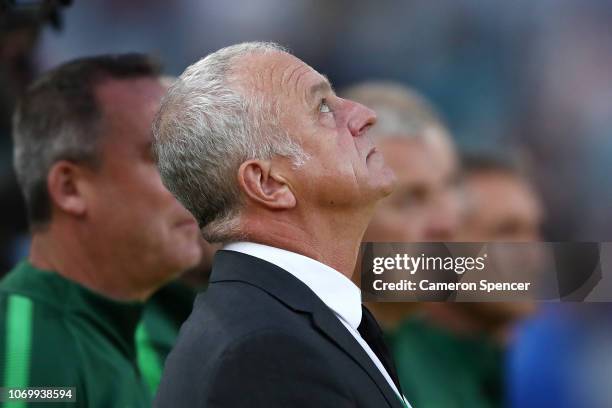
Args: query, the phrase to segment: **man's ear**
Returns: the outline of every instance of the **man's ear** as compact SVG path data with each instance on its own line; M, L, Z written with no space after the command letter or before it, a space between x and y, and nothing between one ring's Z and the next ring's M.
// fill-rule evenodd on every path
M84 169L80 166L74 163L65 160L61 160L53 164L47 175L47 187L50 198L53 204L65 212L75 216L83 216L86 212L87 207L86 202L85 191L83 184Z
M248 160L241 164L238 173L238 178L239 184L244 193L252 200L270 209L289 209L296 207L296 198L286 181L280 174L275 174L272 170L271 163L267 161L255 160Z

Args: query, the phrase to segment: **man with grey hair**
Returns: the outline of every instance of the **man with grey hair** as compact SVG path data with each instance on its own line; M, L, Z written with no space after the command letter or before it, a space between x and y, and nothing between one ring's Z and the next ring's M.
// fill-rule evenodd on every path
M151 393L145 384L134 339L146 299L180 272L198 263L201 256L197 225L194 219L163 185L152 157L150 127L165 89L159 81L159 66L144 55L128 54L85 58L68 62L47 73L32 85L22 98L14 117L15 169L26 201L32 234L29 258L18 265L0 283L0 325L5 329L1 334L0 368L3 374L2 386L22 390L28 387L50 387L56 389L43 398L61 397L61 401L74 401L76 407L99 407L124 406L145 408L151 406ZM59 387L71 387L60 392Z
M156 401L157 407L398 407L407 406L376 322L366 309L362 309L359 290L351 281L361 240L377 200L391 193L394 177L366 132L375 122L374 113L362 105L337 97L326 78L276 44L265 43L245 43L224 48L191 65L168 92L154 125L155 150L164 183L197 218L207 240L227 243L215 256L209 289L197 298L192 314L182 328L176 346L168 357Z

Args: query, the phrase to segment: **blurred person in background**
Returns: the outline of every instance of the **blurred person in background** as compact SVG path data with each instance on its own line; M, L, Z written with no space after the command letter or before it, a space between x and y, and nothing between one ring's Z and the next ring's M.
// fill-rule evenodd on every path
M390 336L398 365L398 370L407 394L422 407L501 407L506 399L504 387L505 359L504 353L510 339L510 330L518 320L527 316L535 309L532 302L458 302L454 303L423 303L419 314L408 321ZM475 156L463 161L464 177L462 184L465 203L464 221L456 232L455 239L459 241L487 242L536 241L540 239L540 227L543 220L542 208L538 197L527 178L508 161L489 156Z
M457 155L451 137L441 119L430 104L421 95L399 83L370 81L355 85L344 90L341 96L360 102L377 112L378 122L371 132L386 161L396 174L396 186L393 192L378 204L364 236L364 242L428 242L453 240L459 226L461 206ZM394 328L405 316L413 311L415 305L404 303L380 302L367 305L386 329ZM354 276L355 281L359 281L359 270Z
M364 236L365 242L415 242L454 241L458 236L464 203L459 183L459 162L452 139L443 123L433 108L422 96L401 84L368 82L348 88L342 95L368 105L377 112L378 122L372 131L378 147L395 173L398 181L394 192L379 204ZM432 315L437 317L444 313L452 322L452 316L460 313L458 304L424 303L420 304L381 302L368 304L379 320L385 324L387 338L396 362L400 381L408 399L419 407L483 407L481 392L475 389L482 378L474 379L474 373L480 369L482 351L479 343L472 350L446 328L438 329ZM446 319L441 327L449 324Z
M197 264L202 255L197 225L193 217L163 186L152 156L150 126L165 89L159 78L159 66L142 54L84 58L66 63L44 75L27 90L14 115L14 156L16 173L26 202L32 238L29 258L17 265L0 283L0 321L7 330L2 334L3 352L1 360L4 387L76 387L76 407L102 407L115 406L150 407L151 396L138 368L135 334L146 300L158 289L184 270Z
M372 131L378 146L396 175L398 182L395 191L379 204L364 237L364 242L420 242L470 240L521 240L537 239L541 216L539 203L527 181L510 167L481 159L468 162L465 185L457 183L458 161L452 141L435 111L421 96L399 84L387 83L364 83L347 89L343 95L370 106L378 113L378 124ZM367 305L387 327L387 338L394 354L400 380L408 398L418 407L479 407L500 406L502 402L502 356L500 347L483 333L486 322L494 321L497 312L494 304L482 304L478 307L456 303L430 303L414 304L381 302ZM468 221L463 224L464 215Z
M355 407L408 407L388 353L381 347L382 335L374 318L361 304L359 290L351 281L360 244L376 202L392 191L394 177L367 133L376 120L374 113L360 104L337 97L326 78L278 45L258 42L237 44L216 51L187 68L165 98L154 126L155 152L164 182L197 218L207 241L229 243L216 253L209 288L196 299L193 313L182 327L177 344L167 359L155 405L161 407L225 406L274 407L350 406Z
M541 240L541 227L544 220L541 200L527 176L521 172L518 166L509 159L491 154L465 155L462 162L464 175L463 182L464 191L467 198L467 208L458 239L463 242L486 242L490 241L507 242L528 242Z

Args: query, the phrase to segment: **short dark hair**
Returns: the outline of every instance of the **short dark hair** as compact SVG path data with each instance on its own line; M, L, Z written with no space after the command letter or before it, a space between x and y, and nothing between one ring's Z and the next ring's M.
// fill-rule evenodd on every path
M51 220L51 203L47 187L47 173L54 163L60 160L69 160L94 166L98 165L98 140L100 133L102 110L95 95L95 88L108 79L132 79L144 77L159 77L161 70L160 63L146 55L132 53L119 55L105 55L82 58L65 63L45 74L31 85L22 97L16 109L13 120L14 162L17 178L25 198L28 218L32 228L44 225Z

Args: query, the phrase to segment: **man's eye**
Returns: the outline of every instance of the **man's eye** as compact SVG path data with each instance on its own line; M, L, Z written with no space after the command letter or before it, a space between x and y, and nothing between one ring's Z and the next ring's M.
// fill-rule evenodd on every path
M330 113L331 111L331 109L327 103L326 99L322 99L322 100L319 106L319 112L324 113Z

